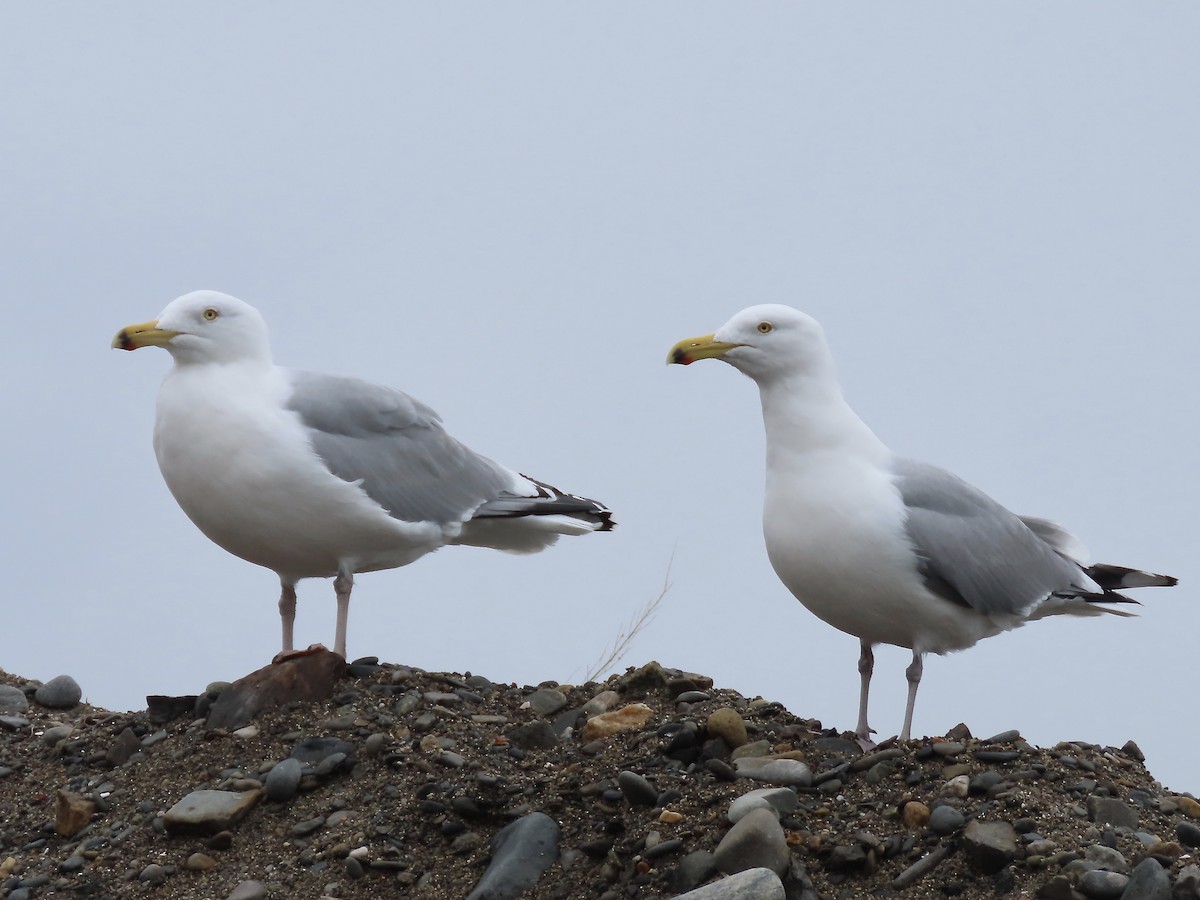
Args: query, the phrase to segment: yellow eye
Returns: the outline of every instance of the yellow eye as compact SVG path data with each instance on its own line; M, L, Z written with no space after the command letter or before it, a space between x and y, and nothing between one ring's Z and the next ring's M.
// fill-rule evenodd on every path
M773 329L772 323L764 321L758 324L757 329L760 333L765 334L770 333Z
M212 321L218 318L219 314L218 310L210 307L204 310L203 315L206 320Z

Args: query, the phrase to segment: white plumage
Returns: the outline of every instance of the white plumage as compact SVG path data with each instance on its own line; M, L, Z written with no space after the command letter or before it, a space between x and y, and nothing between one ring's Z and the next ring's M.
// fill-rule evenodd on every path
M912 649L908 700L900 739L908 739L924 653L965 649L984 638L1048 615L1126 614L1097 604L1136 602L1116 592L1120 588L1175 584L1174 578L1108 565L1089 565L1082 545L1065 530L1047 520L1018 517L970 485L934 466L894 456L843 399L822 328L810 317L786 306L764 305L743 310L713 334L681 341L672 348L667 362L686 364L705 358L723 359L758 383L766 435L766 476L763 528L769 559L780 580L810 611L829 624L860 639L860 704L856 734L868 739L867 703L875 643L887 643Z
M335 651L345 655L347 609L354 574L406 565L446 544L469 544L522 553L541 551L562 536L611 529L611 515L600 503L565 493L517 473L471 451L446 433L436 412L399 391L353 379L284 369L273 365L264 321L255 308L224 294L201 290L173 300L156 320L122 329L112 343L121 350L162 345L175 360L159 391L153 446L163 477L179 505L205 535L232 554L277 572L281 582L280 606L284 651L292 650L296 581L310 577L334 577L338 604Z

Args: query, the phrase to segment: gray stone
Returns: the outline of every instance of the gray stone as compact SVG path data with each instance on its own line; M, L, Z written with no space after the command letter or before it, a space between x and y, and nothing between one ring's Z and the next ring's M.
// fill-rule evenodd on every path
M1121 897L1129 881L1129 876L1113 871L1098 869L1083 873L1077 886L1083 894L1096 900L1116 900Z
M163 820L163 824L168 834L184 834L188 833L213 834L228 829L248 813L261 798L263 791L257 789L243 792L234 792L214 790L200 790L190 793L168 810Z
M1092 795L1087 798L1087 806L1088 816L1091 821L1098 824L1109 824L1128 827L1132 829L1138 827L1138 814L1134 808L1122 801L1112 798Z
M785 900L785 889L778 875L769 869L760 867L746 870L723 879L677 896L675 900Z
M812 785L812 776L808 766L798 760L783 758L771 759L759 757L745 757L735 760L735 770L739 776L778 785L793 785L807 788Z
M985 822L975 819L968 823L963 833L963 845L967 856L974 867L985 874L995 874L1001 871L1015 858L1017 850L1017 835L1011 824L1005 821Z
M268 774L265 780L264 786L267 799L276 802L285 802L291 799L296 795L301 781L303 765L298 758L288 757L275 765Z
M1173 900L1193 900L1200 897L1200 866L1194 865L1188 865L1181 869L1176 877L1173 889Z
M40 705L51 708L66 709L71 708L78 704L82 696L82 690L78 683L70 675L59 675L37 688L34 694L34 700Z
M43 732L41 738L42 742L52 747L71 735L74 730L72 726L64 724L48 728Z
M1147 857L1136 866L1125 890L1120 900L1172 900L1170 880L1167 873L1155 859Z
M617 778L617 784L624 797L631 805L651 807L657 805L658 791L646 778L632 771L621 771Z
M1188 821L1180 821L1176 826L1175 830L1177 838L1182 845L1191 848L1200 848L1200 827Z
M559 738L548 721L538 720L529 723L517 726L508 731L506 736L513 745L521 749L530 750L555 748L559 742Z
M557 859L560 829L557 823L543 812L532 812L507 825L494 836L491 843L492 855L491 861L477 885L466 900L513 900L536 885L543 874Z
M705 850L696 850L686 855L680 862L671 879L671 890L675 893L681 893L692 890L706 880L716 872L716 865L712 853Z
M22 690L13 686L0 684L0 713L13 713L25 711L29 706L28 700Z
M552 688L542 688L535 691L526 698L532 712L539 716L549 716L563 709L567 704L567 698L563 693Z
M1120 852L1103 844L1093 844L1085 850L1084 859L1101 869L1126 874L1131 872L1131 866Z
M157 864L149 864L143 868L138 877L139 881L155 885L162 884L166 879L166 872L162 866Z
M936 834L944 836L954 833L965 824L965 816L961 811L949 805L941 805L932 810L928 824L929 829Z
M226 900L261 900L267 896L267 889L261 882L254 880L247 880L239 882L232 892L226 898Z
M338 753L349 755L354 752L355 747L352 743L337 738L327 737L307 739L294 745L289 755L303 763L317 766L329 757Z
M750 811L738 821L720 841L714 853L714 857L718 870L731 874L759 867L764 867L779 875L786 871L790 860L790 853L783 830L774 811L765 809L756 809Z
M773 809L778 817L783 813L790 813L798 807L799 799L795 792L784 787L762 788L749 791L731 802L727 815L729 822L734 825L751 810L757 808Z
M117 737L106 752L105 759L109 765L115 767L123 764L142 748L141 741L131 728L127 727Z
M73 854L60 864L58 868L60 873L67 874L81 871L84 867L86 861L84 857L78 853Z

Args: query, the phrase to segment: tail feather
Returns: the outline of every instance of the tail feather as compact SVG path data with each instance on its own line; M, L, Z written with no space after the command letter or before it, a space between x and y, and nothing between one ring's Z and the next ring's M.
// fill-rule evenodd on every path
M536 516L564 516L582 521L596 531L611 531L616 524L609 509L597 501L564 492L544 482L522 475L538 489L533 496L522 496L507 493L501 497L483 504L475 512L472 519L506 519Z
M1175 586L1179 581L1175 577L1142 571L1132 568L1106 564L1096 564L1085 568L1086 573L1107 592L1117 590L1156 586Z

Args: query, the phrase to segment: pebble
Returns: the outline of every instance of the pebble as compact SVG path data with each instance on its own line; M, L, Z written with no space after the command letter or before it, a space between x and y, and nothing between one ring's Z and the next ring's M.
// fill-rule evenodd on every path
M1089 819L1098 824L1108 824L1136 828L1138 824L1138 815L1136 810L1128 804L1115 798L1098 796L1093 794L1087 797L1087 814Z
M1017 835L1012 825L1005 821L985 822L973 818L967 825L963 833L963 844L967 857L976 868L985 874L996 874L1013 861L1017 852Z
M216 860L205 854L197 852L191 854L185 862L185 868L192 871L209 871L219 866Z
M785 900L785 888L778 875L768 868L760 867L745 870L724 879L677 896L675 900Z
M1182 821L1176 825L1175 831L1178 839L1184 846L1191 848L1200 848L1200 827L1190 822Z
M800 760L756 757L742 757L735 762L735 770L738 776L780 785L793 785L801 787L808 787L812 785L812 775L809 767Z
M82 696L81 686L70 675L59 675L37 688L34 694L34 701L45 707L60 709L70 709L79 703Z
M722 839L713 854L717 869L727 874L731 874L758 867L764 867L779 875L787 870L791 856L782 827L774 811L765 809L756 809L750 811L736 823Z
M547 750L557 746L560 740L550 723L543 720L537 720L511 728L505 735L514 746L527 750Z
M1151 858L1145 858L1136 866L1124 892L1121 896L1122 900L1172 900L1170 881L1166 871L1157 861Z
M226 900L261 900L267 896L267 889L261 882L254 880L246 880L238 883L232 892L226 896Z
M799 804L799 799L795 792L787 788L764 788L752 790L735 799L730 804L726 817L731 824L735 824L753 809L759 808L770 809L778 816L795 811Z
M1130 879L1127 875L1100 869L1095 869L1083 873L1078 882L1078 888L1085 896L1101 900L1116 900L1123 894Z
M58 725L46 729L41 736L42 742L51 747L70 736L74 730L71 725Z
M928 823L929 829L939 835L946 836L955 832L965 824L965 815L959 810L949 805L941 805L932 810Z
M149 864L143 868L138 877L138 880L144 882L155 885L164 883L166 880L166 871L161 865L155 864Z
M319 765L323 760L336 753L348 755L353 754L356 747L350 742L336 738L328 737L320 737L302 741L294 745L289 756L309 765Z
M29 706L28 700L24 692L18 688L8 685L0 684L0 713L15 713L27 710Z
M970 777L964 774L949 779L943 786L941 791L941 795L947 797L964 798L968 796L970 788Z
M617 784L621 793L631 805L651 807L657 805L659 791L645 778L634 772L626 770L619 773L617 779Z
M168 810L163 819L163 824L168 834L196 833L211 834L228 829L248 813L261 798L263 791L255 789L243 792L234 792L215 790L201 790L190 793Z
M748 738L746 726L740 714L735 710L729 707L723 707L710 714L707 719L706 726L709 733L722 739L731 748L737 748L745 744Z
M1125 857L1116 849L1100 844L1093 844L1085 850L1084 859L1101 869L1127 874L1133 870Z
M1175 804L1188 816L1193 819L1200 819L1200 802L1191 797L1183 796L1172 797Z
M549 716L563 709L568 703L567 697L560 691L552 688L540 688L529 695L526 699L531 711L538 716Z
M640 703L633 703L619 709L597 715L587 720L584 726L581 737L585 742L604 738L625 731L640 729L649 721L654 713L650 707Z
M560 829L555 821L542 812L531 812L500 829L491 841L492 858L486 870L467 900L513 900L536 885L543 874L557 859Z
M901 818L904 825L910 829L916 829L924 827L929 821L931 817L931 810L925 803L918 801L910 801L904 805L901 811Z

